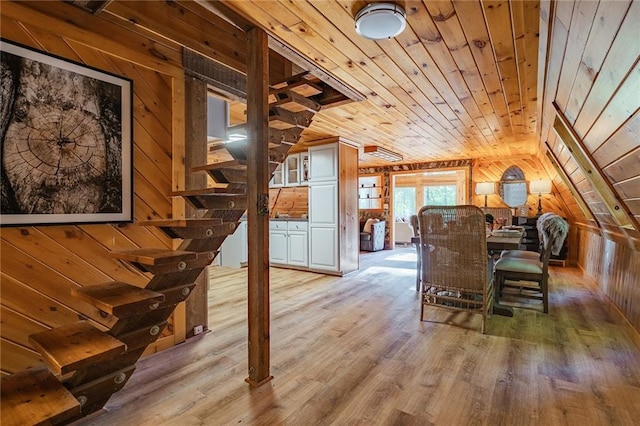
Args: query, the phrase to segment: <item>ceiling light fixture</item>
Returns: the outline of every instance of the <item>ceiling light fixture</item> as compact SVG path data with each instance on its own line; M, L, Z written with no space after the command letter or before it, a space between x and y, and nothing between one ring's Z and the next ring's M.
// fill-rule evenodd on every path
M382 147L378 146L364 146L364 153L367 154L373 155L388 161L393 162L401 161L404 158L401 154L394 152Z
M373 3L366 6L357 13L355 20L355 29L357 33L366 38L374 40L389 39L398 35L406 28L406 13L404 9L398 5L391 3Z

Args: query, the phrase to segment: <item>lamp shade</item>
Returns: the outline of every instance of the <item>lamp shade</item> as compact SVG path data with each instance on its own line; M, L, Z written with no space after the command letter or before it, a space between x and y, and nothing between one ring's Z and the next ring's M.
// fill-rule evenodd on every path
M489 195L494 193L495 191L495 183L493 182L480 182L476 184L476 188L475 191L477 195Z
M552 187L552 182L549 180L537 180L530 182L529 189L531 194L550 194Z

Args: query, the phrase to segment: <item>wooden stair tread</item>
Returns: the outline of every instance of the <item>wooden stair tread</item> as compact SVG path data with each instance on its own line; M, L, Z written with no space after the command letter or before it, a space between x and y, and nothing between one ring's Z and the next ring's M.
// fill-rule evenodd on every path
M15 426L49 424L57 424L80 414L80 404L76 399L46 367L39 367L19 372L8 376L3 376L1 381L0 412L0 423L4 426Z
M284 109L291 112L295 112L308 111L316 113L322 108L321 104L292 91L288 91L278 94L278 99L273 105Z
M173 192L171 195L174 196L186 197L191 196L225 196L229 197L246 196L246 192L242 193L235 193L227 192L226 188L219 188L214 187L210 188L206 188L190 190L178 191Z
M134 286L123 282L115 281L107 283L79 288L72 290L72 294L77 297L90 303L97 308L119 318L124 318L138 313L147 312L156 309L160 303L164 301L164 294Z
M139 248L137 249L111 252L112 257L114 257L131 262L138 263L145 265L155 265L196 259L198 253L192 252L166 249L152 248Z
M221 225L224 222L219 218L184 218L180 219L166 219L143 221L138 222L138 224L144 226L167 227L181 228L204 227Z
M225 169L236 170L247 170L247 160L231 160L222 162L207 164L200 166L193 167L191 171L202 171L221 170Z
M86 320L30 335L29 340L36 350L38 350L54 373L63 375L76 370L89 367L93 364L115 358L126 351L126 345L112 336L96 328Z

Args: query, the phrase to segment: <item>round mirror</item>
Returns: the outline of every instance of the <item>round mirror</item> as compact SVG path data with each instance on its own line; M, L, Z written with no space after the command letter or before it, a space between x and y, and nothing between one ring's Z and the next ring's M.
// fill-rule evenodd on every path
M527 187L523 171L518 166L510 166L503 174L499 184L499 193L504 202L510 207L515 208L524 205L527 200Z

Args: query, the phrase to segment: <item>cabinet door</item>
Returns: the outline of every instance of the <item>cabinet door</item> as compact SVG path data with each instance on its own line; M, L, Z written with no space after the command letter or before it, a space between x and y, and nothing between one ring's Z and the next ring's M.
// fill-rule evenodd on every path
M338 181L338 147L336 143L309 148L309 156L310 170L309 183L328 181Z
M289 256L288 263L292 265L308 267L308 260L307 256L308 250L308 243L307 232L301 231L302 232L293 231L289 233L288 243L289 243L288 249L289 248L288 252Z
M299 154L293 154L288 156L285 160L285 186L298 186L300 182L301 171L300 162L300 158Z
M287 247L288 249L287 232L285 231L278 231L270 230L270 262L274 263L287 264Z
M309 167L310 163L309 158L309 152L303 152L299 154L300 156L300 168L301 166L300 183L302 185L307 185L309 181L309 175L310 171Z
M329 182L320 184L311 184L309 188L309 223L316 225L329 225L337 227L338 223L338 184L334 182Z
M311 226L309 236L310 241L309 268L338 271L338 237L337 227L317 227Z
M274 172L269 184L269 187L280 187L284 186L283 165L284 164L279 164L275 171Z

